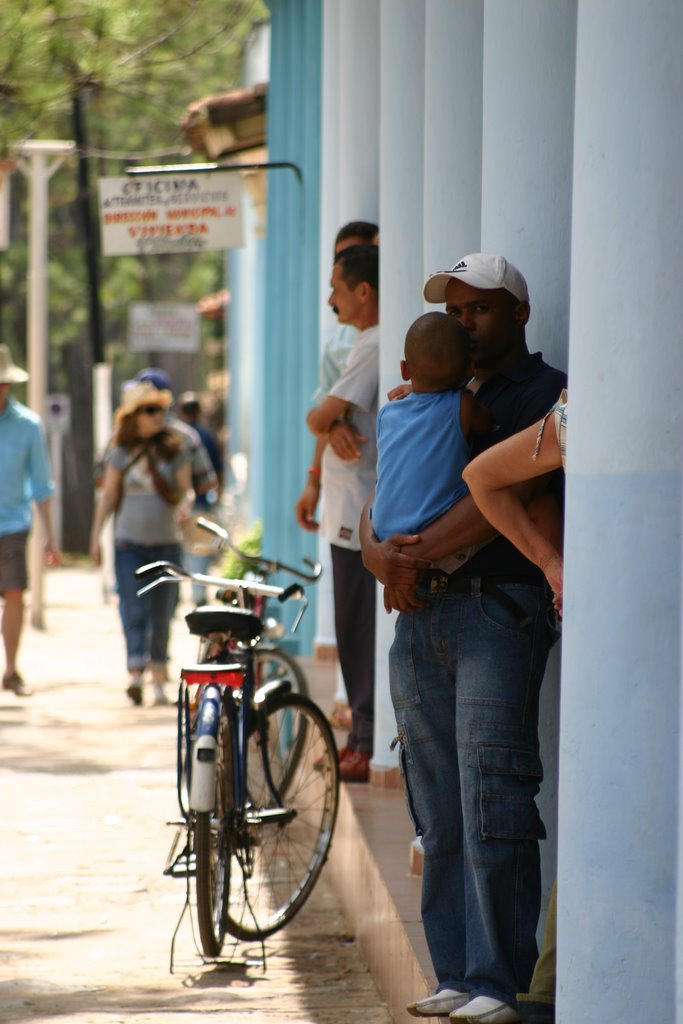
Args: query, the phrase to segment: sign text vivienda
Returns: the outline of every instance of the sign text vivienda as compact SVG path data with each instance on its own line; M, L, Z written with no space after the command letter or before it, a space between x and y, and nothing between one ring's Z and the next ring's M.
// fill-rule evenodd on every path
M102 250L105 255L147 255L188 252L193 253L243 246L242 199L242 181L239 173L225 172L196 174L143 175L99 179L99 190Z

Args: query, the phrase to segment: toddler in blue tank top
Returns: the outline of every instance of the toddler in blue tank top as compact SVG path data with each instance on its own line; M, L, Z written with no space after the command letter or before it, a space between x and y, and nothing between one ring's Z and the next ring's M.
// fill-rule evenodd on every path
M407 331L403 360L400 365L403 380L411 381L412 389L403 399L388 402L379 413L377 421L377 483L371 514L373 530L381 541L396 533L417 534L469 492L461 477L470 456L470 435L490 432L493 425L489 411L476 402L472 394L461 389L471 372L470 337L455 317L439 312L430 312L418 318ZM462 553L451 568L457 567L470 555Z

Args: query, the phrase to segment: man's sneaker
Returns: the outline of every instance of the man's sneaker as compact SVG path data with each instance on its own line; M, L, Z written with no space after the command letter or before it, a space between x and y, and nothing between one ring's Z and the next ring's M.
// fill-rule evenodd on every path
M478 996L450 1014L449 1019L453 1022L465 1022L479 1024L516 1024L522 1019L519 1013L507 1004L491 997Z
M16 696L27 697L33 695L33 690L28 686L17 672L13 672L3 677L2 684L2 689L14 692Z
M443 989L435 994L418 1001L408 1004L406 1008L409 1014L416 1017L429 1017L440 1016L447 1017L453 1011L466 1004L469 1000L469 994L457 990Z
M339 772L341 781L350 782L367 782L369 778L369 767L371 755L354 749L353 751L347 751L343 760L340 760Z

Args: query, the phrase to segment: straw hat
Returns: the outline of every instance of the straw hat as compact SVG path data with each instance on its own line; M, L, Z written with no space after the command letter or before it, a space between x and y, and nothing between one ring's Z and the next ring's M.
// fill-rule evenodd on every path
M171 391L158 389L152 384L148 382L135 382L124 388L122 392L120 404L115 413L115 420L117 427L123 418L136 412L141 406L150 405L156 405L168 410L173 398Z
M0 384L15 383L21 383L26 382L29 378L29 374L24 370L16 366L13 362L9 348L5 345L0 345Z

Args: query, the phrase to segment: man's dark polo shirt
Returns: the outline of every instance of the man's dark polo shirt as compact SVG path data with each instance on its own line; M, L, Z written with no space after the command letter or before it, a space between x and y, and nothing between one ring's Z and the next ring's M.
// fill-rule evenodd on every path
M486 381L476 393L476 400L490 410L497 429L489 435L474 440L473 456L538 421L553 407L566 383L566 374L549 366L544 362L539 352L526 357L512 367ZM458 571L458 577L502 575L540 582L543 577L539 569L528 560L505 538L498 537L480 551ZM560 492L562 473L557 473Z

